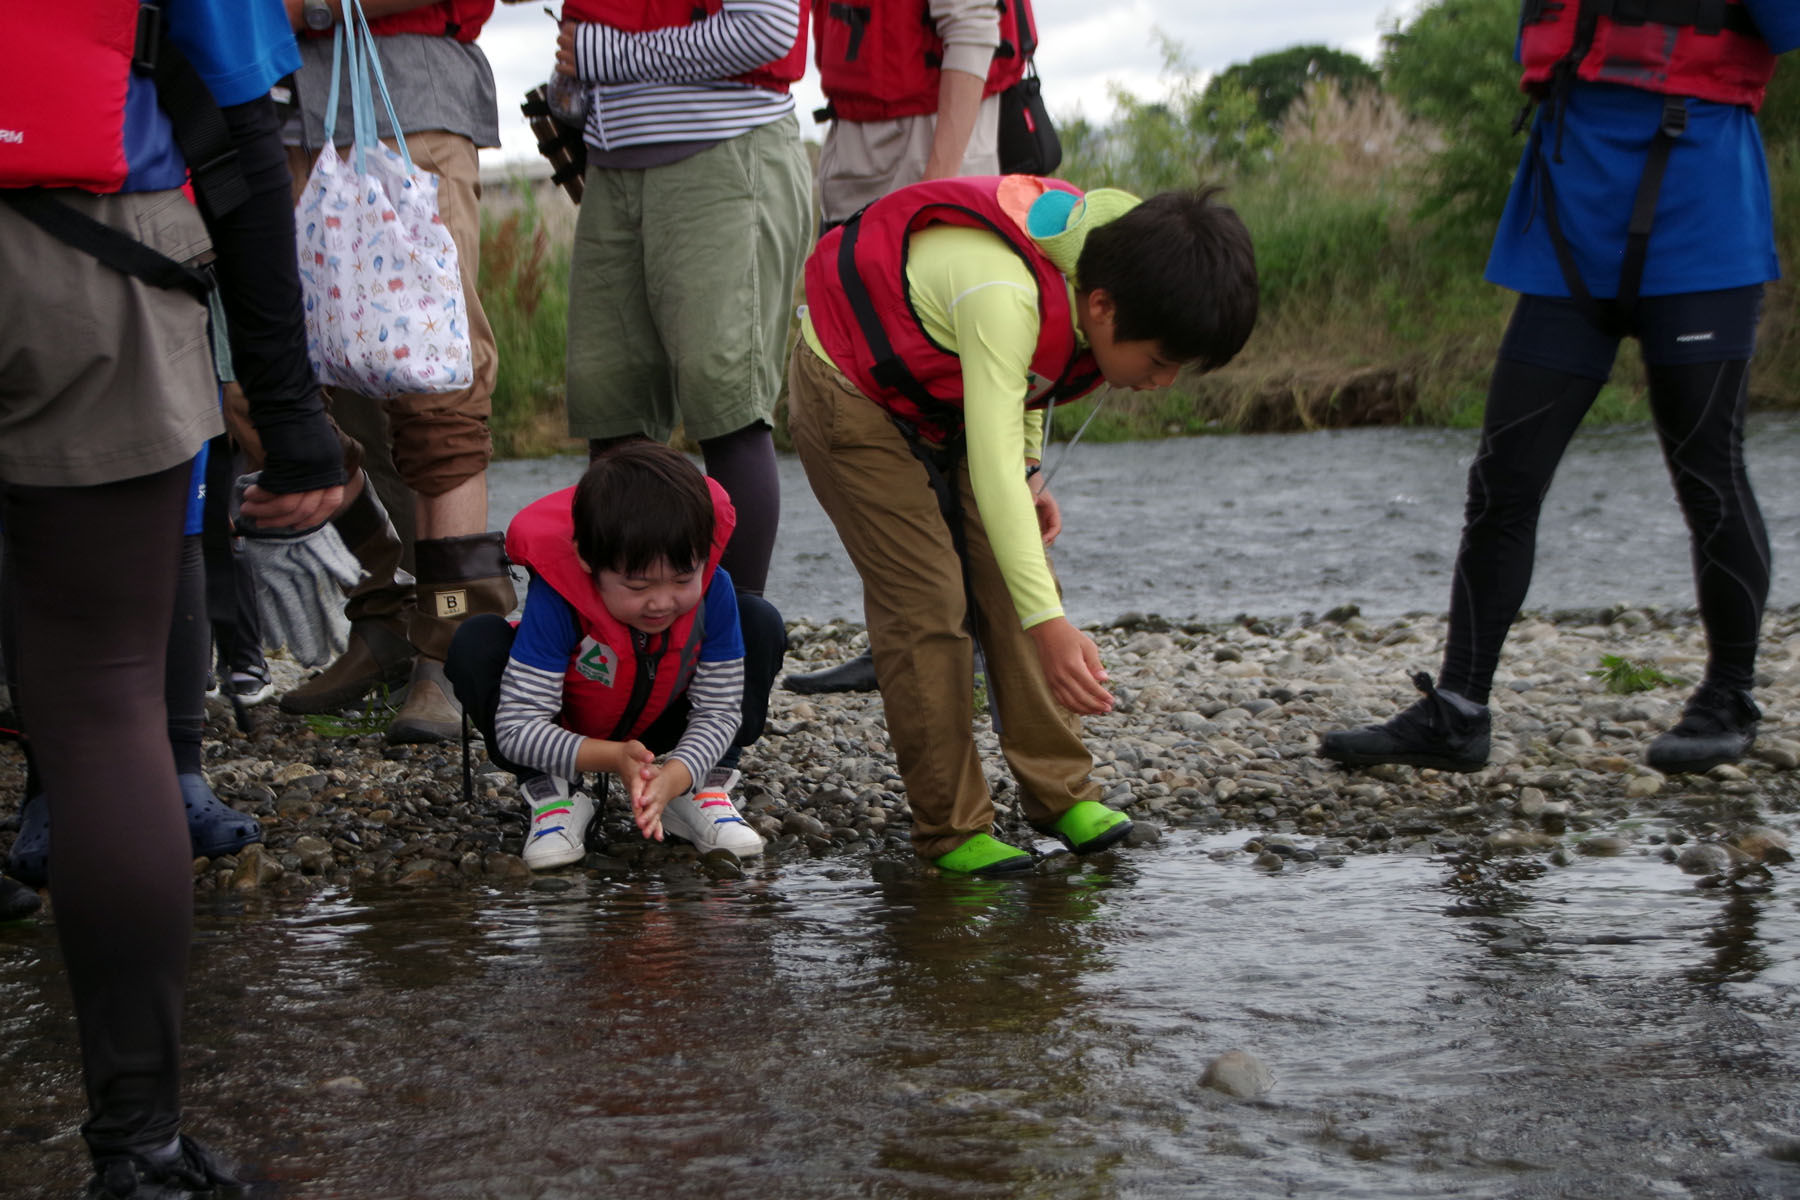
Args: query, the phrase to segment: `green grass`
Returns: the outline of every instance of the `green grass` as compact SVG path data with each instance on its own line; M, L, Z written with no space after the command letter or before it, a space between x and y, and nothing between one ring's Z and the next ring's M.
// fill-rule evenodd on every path
M1667 675L1653 665L1615 655L1603 655L1600 660L1600 667L1589 671L1589 676L1603 680L1608 691L1617 694L1631 694L1661 687L1684 686L1687 681Z

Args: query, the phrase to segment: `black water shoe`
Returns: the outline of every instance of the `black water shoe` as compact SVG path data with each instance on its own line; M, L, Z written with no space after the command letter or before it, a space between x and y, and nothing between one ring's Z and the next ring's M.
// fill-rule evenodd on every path
M788 690L800 694L816 694L842 692L872 692L879 689L871 656L867 651L835 667L804 674L786 676L783 686Z
M166 1161L132 1153L95 1155L95 1173L85 1192L86 1200L224 1200L245 1195L246 1185L225 1171L205 1146L182 1134L175 1153Z
M1706 682L1690 698L1679 723L1653 740L1646 753L1647 764L1665 773L1697 773L1741 759L1753 745L1761 713L1745 689Z
M1329 732L1322 737L1318 754L1348 766L1397 764L1468 773L1482 769L1487 763L1490 747L1491 718L1486 706L1472 714L1464 711L1447 693L1439 692L1426 672L1415 673L1413 681L1424 697L1385 723Z

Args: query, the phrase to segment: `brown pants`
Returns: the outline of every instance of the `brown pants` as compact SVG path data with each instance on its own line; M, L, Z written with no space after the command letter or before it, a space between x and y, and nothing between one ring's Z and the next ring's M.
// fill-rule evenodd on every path
M912 811L914 847L927 858L944 854L991 826L995 816L973 735L972 648L964 570L926 471L889 416L801 340L793 353L789 377L789 429L811 485L861 576L871 648L890 733ZM985 655L991 702L999 718L1001 750L1020 788L1025 815L1036 826L1048 823L1079 801L1099 798L1078 717L1056 703L1042 672L1032 640L1022 628L974 504L965 460L955 470L962 501L968 587L977 608L974 624Z

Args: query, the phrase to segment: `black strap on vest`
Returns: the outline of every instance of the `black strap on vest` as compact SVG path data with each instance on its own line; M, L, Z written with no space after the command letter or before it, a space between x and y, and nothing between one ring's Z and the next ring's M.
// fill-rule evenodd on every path
M0 190L0 200L56 238L87 253L113 269L157 287L187 292L204 304L214 285L210 270L189 267L149 247L130 236L58 200L41 188Z

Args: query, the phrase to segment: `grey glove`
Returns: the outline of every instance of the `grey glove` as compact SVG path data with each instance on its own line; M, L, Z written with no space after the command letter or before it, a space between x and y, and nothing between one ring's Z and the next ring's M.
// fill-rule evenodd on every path
M323 666L347 647L349 627L344 611L347 590L361 578L362 569L329 521L303 530L265 529L240 513L245 488L258 482L260 473L239 476L234 485L230 510L253 574L266 649L284 648L304 667Z

